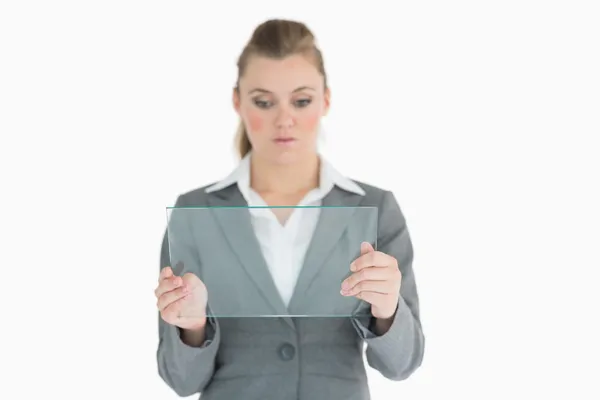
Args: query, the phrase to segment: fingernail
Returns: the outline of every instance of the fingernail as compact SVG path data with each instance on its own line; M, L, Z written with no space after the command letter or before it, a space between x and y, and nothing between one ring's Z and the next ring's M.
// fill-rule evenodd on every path
M344 290L345 291L349 289L349 286L348 281L347 283L346 281L342 283L342 290Z
M350 268L351 271L355 271L355 263L351 263Z

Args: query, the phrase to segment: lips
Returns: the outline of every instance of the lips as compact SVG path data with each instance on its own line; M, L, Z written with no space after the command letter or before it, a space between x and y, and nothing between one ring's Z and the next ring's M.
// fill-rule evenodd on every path
M292 137L278 137L273 140L275 145L285 148L293 147L297 141L298 140Z

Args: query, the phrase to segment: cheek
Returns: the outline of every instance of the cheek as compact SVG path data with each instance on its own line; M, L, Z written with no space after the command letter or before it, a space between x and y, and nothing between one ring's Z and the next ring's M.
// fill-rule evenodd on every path
M312 112L312 113L304 115L298 118L298 123L302 128L302 130L306 130L311 131L316 130L320 120L320 115L316 112Z
M247 117L247 121L249 130L253 132L260 132L263 128L265 124L265 122L264 117L259 114L255 113L249 113Z

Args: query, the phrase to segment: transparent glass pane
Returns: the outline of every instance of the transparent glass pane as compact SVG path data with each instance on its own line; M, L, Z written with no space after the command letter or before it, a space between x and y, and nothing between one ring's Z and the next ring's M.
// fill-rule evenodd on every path
M181 307L187 311L186 317L204 316L223 317L336 317L367 316L371 312L369 304L353 296L344 296L341 292L341 283L351 275L350 264L361 255L361 243L368 242L376 250L378 211L376 207L168 207L167 212L167 231L171 266L176 276L191 274L204 284L208 298L208 307ZM180 301L201 301L192 297Z

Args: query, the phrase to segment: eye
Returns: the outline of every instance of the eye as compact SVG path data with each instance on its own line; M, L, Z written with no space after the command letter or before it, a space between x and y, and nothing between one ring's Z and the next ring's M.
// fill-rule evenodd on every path
M272 103L268 101L264 100L257 99L253 99L254 104L258 107L264 109L266 109L272 106Z
M307 106L313 101L310 99L300 99L296 101L295 102L295 106L299 108L302 108Z

